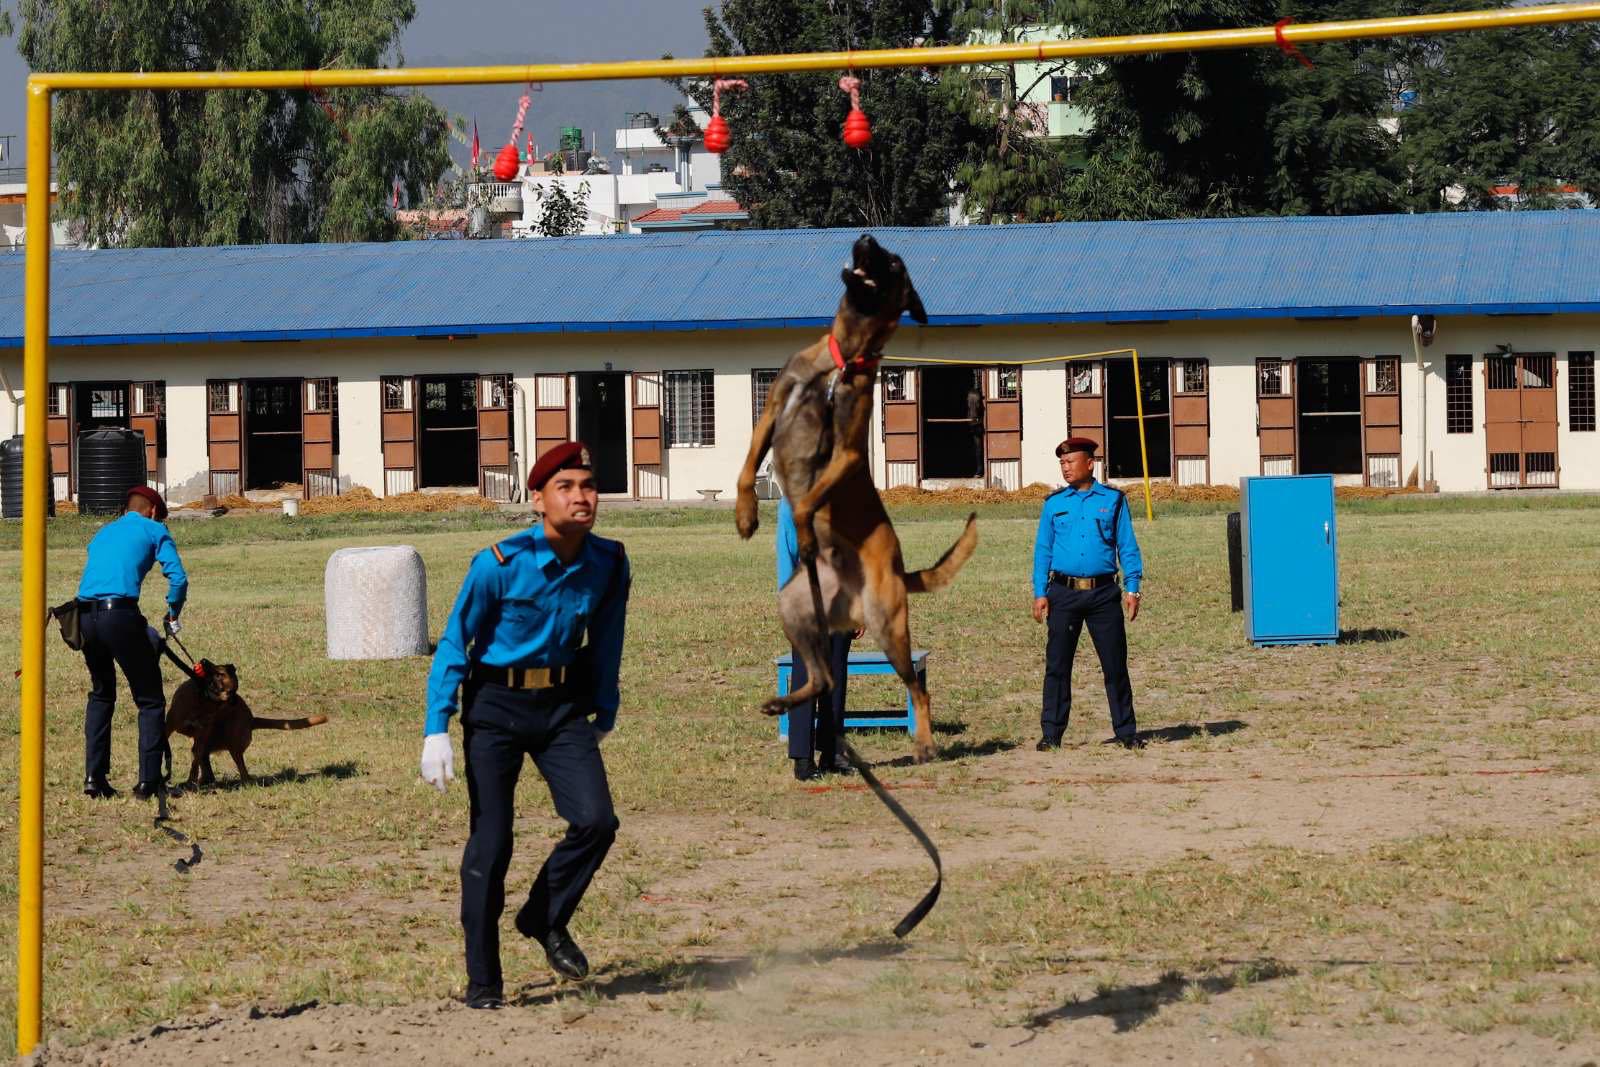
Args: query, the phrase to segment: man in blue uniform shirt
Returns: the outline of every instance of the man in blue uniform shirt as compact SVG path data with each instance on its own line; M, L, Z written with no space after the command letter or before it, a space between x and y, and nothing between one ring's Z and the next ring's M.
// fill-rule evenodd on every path
M853 636L846 633L831 633L829 637L829 662L834 684L828 693L788 712L788 748L796 780L806 781L819 775L842 775L851 773L849 766L838 761L839 744L843 737L849 655ZM786 495L778 504L775 541L777 584L780 591L799 571L801 580L808 580L800 567L796 530L791 503ZM790 693L805 685L808 675L798 649L791 648Z
M570 826L543 866L514 922L519 933L540 942L554 971L572 980L588 974L588 962L568 932L568 924L619 828L598 744L614 727L619 701L619 673L630 572L622 544L593 535L598 493L586 446L571 441L547 452L531 469L527 486L541 523L475 556L438 643L431 669L421 771L423 779L443 792L454 771L447 723L462 689L462 730L471 827L461 866L468 1005L475 1008L498 1008L503 997L498 924L504 905L504 882L512 852L514 790L526 755L548 783L557 812Z
M1142 561L1123 492L1096 482L1093 476L1094 440L1071 436L1055 449L1066 486L1050 495L1044 503L1036 536L1032 579L1034 620L1047 622L1048 631L1039 752L1058 748L1068 723L1071 701L1071 669L1082 627L1087 623L1102 669L1116 743L1132 748L1139 744L1127 662L1127 643L1116 578L1119 563L1126 583L1125 604L1129 622L1138 616L1141 598Z
M153 796L161 786L165 700L157 654L147 636L147 623L138 606L143 579L154 564L159 563L168 583L166 617L176 620L185 603L188 581L173 540L164 524L169 509L156 491L141 484L128 490L124 515L103 527L88 544L86 565L76 593L84 655L92 682L85 715L85 795L101 799L117 795L109 783L111 720L116 698L116 667L120 666L139 711L139 779L132 792L141 799Z

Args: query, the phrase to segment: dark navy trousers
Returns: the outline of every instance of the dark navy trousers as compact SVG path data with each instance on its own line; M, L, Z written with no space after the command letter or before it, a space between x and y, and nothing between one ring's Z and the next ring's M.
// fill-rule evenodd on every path
M1076 650L1083 627L1086 623L1101 664L1113 730L1118 738L1131 738L1137 731L1130 678L1127 667L1127 644L1120 588L1116 582L1090 590L1075 590L1050 583L1046 593L1049 605L1041 730L1045 740L1059 741L1067 727L1071 705L1071 675Z
M835 759L837 740L843 736L847 688L848 660L853 637L847 633L832 633L829 642L829 662L834 684L830 691L822 697L790 709L788 713L788 749L790 759L811 758L815 750L826 763ZM807 683L808 675L798 649L792 648L791 693Z
M104 779L110 776L111 720L117 696L116 667L121 667L138 710L139 748L139 782L154 784L162 779L163 732L165 700L158 657L147 636L148 623L136 607L92 611L85 605L80 610L80 627L84 639L83 652L92 682L85 713L85 757L86 779Z
M545 861L518 917L522 928L541 933L566 927L613 842L619 828L593 724L563 689L513 690L496 684L469 685L464 693L462 717L467 785L470 805L470 833L461 865L462 890L461 919L465 935L467 975L471 985L498 988L502 985L498 924L504 908L504 882L512 854L515 789L525 756L530 756L549 787L557 814L568 823L567 832Z

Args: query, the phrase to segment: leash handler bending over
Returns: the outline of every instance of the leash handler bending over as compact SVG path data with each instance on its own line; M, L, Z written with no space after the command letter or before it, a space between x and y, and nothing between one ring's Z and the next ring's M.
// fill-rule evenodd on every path
M138 606L143 580L153 565L159 563L168 583L166 619L176 620L186 601L188 580L173 540L164 523L169 512L158 492L141 484L128 489L123 516L103 527L88 544L86 565L76 594L84 655L91 679L85 719L85 795L99 799L118 794L109 783L111 719L116 699L116 666L121 668L139 711L139 777L132 793L142 799L156 795L162 785L163 725L166 704L157 654L146 637L148 625Z
M1141 601L1142 560L1124 494L1093 479L1094 440L1077 436L1065 440L1055 449L1066 486L1045 498L1035 542L1032 582L1034 599L1032 611L1035 622L1046 621L1048 631L1039 752L1058 748L1068 723L1071 703L1071 670L1082 627L1087 623L1102 669L1116 743L1132 748L1139 743L1127 662L1127 642L1121 607L1126 606L1128 622L1137 618ZM1120 606L1116 573L1120 564L1127 590Z
M543 521L474 557L437 647L429 678L421 777L442 792L454 775L448 722L462 688L462 727L471 827L461 866L468 1006L497 1009L504 998L498 936L511 851L515 788L525 756L530 756L549 787L557 813L569 823L566 834L547 858L514 922L518 932L541 943L553 970L574 981L588 976L588 962L566 928L620 828L598 745L613 729L619 703L618 680L631 571L621 543L592 535L598 496L587 447L573 441L550 450L532 467L528 482L533 509Z

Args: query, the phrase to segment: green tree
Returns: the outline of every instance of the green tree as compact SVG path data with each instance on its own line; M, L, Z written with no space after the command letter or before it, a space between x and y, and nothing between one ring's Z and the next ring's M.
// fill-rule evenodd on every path
M375 89L340 89L321 94L293 91L63 93L57 99L52 132L65 217L82 225L87 241L109 245L165 246L273 242L384 240L402 235L388 209L394 183L399 181L408 201L420 201L449 164L444 116L424 95ZM367 68L400 61L396 41L415 13L413 0L224 0L166 5L158 12L140 0L20 0L19 52L35 71L216 70Z
M1263 191L1263 207L1275 213L1329 215L1393 212L1403 205L1403 173L1398 154L1394 107L1402 78L1394 39L1376 39L1363 41L1325 42L1302 47L1313 67L1275 57L1266 65L1267 119L1270 155ZM1301 0L1280 10L1300 23L1381 17L1401 13L1393 0Z
M582 233L587 219L587 207L590 188L588 182L580 182L576 190L570 194L561 182L554 182L547 186L537 186L536 193L542 204L536 229L542 236L553 237L578 235Z
M972 132L960 108L952 107L939 70L907 68L860 71L862 106L872 124L872 143L860 152L843 145L839 133L850 103L833 74L764 75L750 78L748 91L724 93L721 110L732 128L732 145L722 158L722 185L746 208L754 225L765 228L837 226L927 225L943 222L950 199L951 181ZM711 56L950 44L950 18L930 0L724 0L720 12L704 9ZM708 82L673 82L709 111L712 93Z
M1570 184L1594 197L1600 190L1600 91L1592 74L1600 62L1600 32L1591 23L1418 38L1404 44L1406 86L1416 92L1415 105L1402 112L1400 159L1405 169L1410 207L1419 209L1570 206L1574 201L1561 188ZM1496 196L1496 185L1516 185L1516 197ZM1431 3L1427 10L1447 10L1450 5Z
M1029 101L1055 77L1070 76L1080 69L1076 63L1062 61L1036 64L980 64L954 70L947 79L953 106L963 110L972 131L965 154L953 177L966 216L977 223L1053 221L1062 217L1062 190L1082 163L1080 138L1050 138L1047 111ZM1082 0L942 0L940 8L949 12L956 39L981 43L1009 43L1067 36L1082 14Z

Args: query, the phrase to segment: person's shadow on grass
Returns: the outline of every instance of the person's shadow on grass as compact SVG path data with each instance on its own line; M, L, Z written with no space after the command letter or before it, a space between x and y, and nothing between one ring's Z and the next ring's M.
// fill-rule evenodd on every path
M1043 1030L1057 1023L1074 1021L1097 1016L1110 1017L1117 1033L1128 1032L1149 1021L1165 1006L1190 995L1217 995L1247 984L1292 976L1296 973L1294 968L1269 959L1241 963L1226 974L1190 979L1177 971L1169 971L1150 983L1098 988L1095 996L1087 1000L1072 1000L1058 1007L1033 1015L1025 1025L1031 1031Z
M1241 720L1230 719L1206 723L1196 724L1189 723L1172 726L1139 731L1134 735L1137 742L1146 743L1152 741L1179 742L1202 736L1222 736L1246 728L1247 724Z
M1338 644L1388 643L1404 639L1409 636L1407 632L1396 628L1365 628L1361 629L1346 629L1339 631Z
M893 959L909 947L902 941L880 940L846 947L807 952L783 952L758 956L735 956L646 964L636 960L622 960L602 967L581 987L554 978L522 985L506 1002L517 1007L540 1006L583 995L596 995L606 1000L643 995L663 995L681 991L714 992L730 990L764 970L787 966L813 966L841 960L880 961Z

